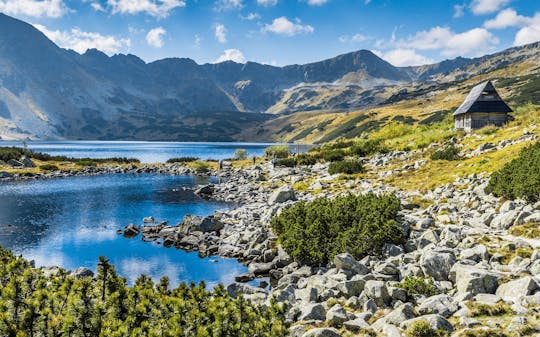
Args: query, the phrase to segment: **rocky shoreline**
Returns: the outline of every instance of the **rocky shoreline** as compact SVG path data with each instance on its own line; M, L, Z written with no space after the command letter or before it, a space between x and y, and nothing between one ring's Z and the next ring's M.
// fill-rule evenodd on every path
M426 320L434 330L467 331L482 326L486 329L508 329L519 332L522 327L535 327L538 322L536 315L540 306L540 240L513 237L507 233L511 226L540 222L540 203L530 204L523 201L505 201L484 193L488 178L472 175L422 195L431 205L424 209L409 201L419 196L369 181L338 181L327 173L327 165L317 164L311 167L273 168L268 165L245 169L230 168L214 173L222 183L202 186L195 191L201 197L233 202L240 206L227 211L218 211L207 217L186 216L183 222L174 226L163 224L143 226L140 230L144 241L161 241L164 246L196 251L202 256L218 255L237 259L248 266L248 273L236 276L237 282L228 286L229 295L236 296L240 294L254 302L267 303L274 296L278 302L287 303L289 322L293 324L290 336L339 336L344 332L372 331L389 336L400 336L403 330L418 320ZM369 256L357 262L350 254L339 254L330 265L317 268L300 265L292 260L278 244L269 227L270 219L282 209L298 201L309 201L319 197L331 198L348 193L358 194L367 193L396 193L403 203L398 219L408 236L404 245L386 245L383 256ZM409 297L401 285L408 276L432 280L436 295ZM493 306L506 306L513 317L509 323L475 317L474 305ZM247 281L270 275L271 289L247 285ZM295 191L292 187L296 182L310 185L303 191ZM342 189L336 193L334 186L339 185Z
M142 174L146 173L153 174L184 175L211 175L213 172L203 173L198 173L194 169L178 163L157 163L159 164L128 165L106 164L105 165L84 167L78 170L59 170L48 172L43 172L33 173L29 172L11 173L0 171L0 182L43 179L48 179L72 177L91 176L109 174Z
M236 276L236 282L226 287L231 296L241 295L254 302L265 304L273 298L287 305L287 321L292 324L290 335L301 337L370 333L378 335L401 336L404 330L421 320L428 322L432 329L444 331L448 334L484 331L484 336L490 336L490 332L503 330L518 337L524 330L540 332L540 239L516 237L509 233L510 228L527 224L540 223L540 203L531 204L521 200L507 201L484 193L488 177L471 175L421 195L417 192L406 192L384 185L381 179L365 180L342 180L328 174L328 164L317 164L310 167L278 168L267 164L244 169L230 167L207 173L219 178L220 183L201 186L193 191L201 197L230 202L238 206L229 210L218 211L207 217L188 216L178 225L156 224L150 218L141 226L127 226L122 233L129 237L141 236L144 241L158 241L165 246L198 252L200 256L217 255L236 259L248 266L248 273ZM309 201L319 197L331 198L348 193L360 194L367 193L396 193L403 204L398 219L408 238L403 245L385 245L382 256L368 256L358 262L347 253L338 255L331 264L323 267L302 266L292 260L279 245L269 226L271 218L283 209L299 201ZM81 172L9 178L14 179L52 178L58 176L121 173L195 174L193 170L177 163L134 167L113 166L87 169ZM376 172L382 172L390 161L402 161L415 154L397 152L379 155L363 162ZM433 294L409 294L402 285L409 279L414 277L432 282ZM272 283L269 290L264 281L261 287L247 285L246 281L269 276ZM506 315L479 315L478 310L502 310ZM411 201L420 198L427 204L422 207Z

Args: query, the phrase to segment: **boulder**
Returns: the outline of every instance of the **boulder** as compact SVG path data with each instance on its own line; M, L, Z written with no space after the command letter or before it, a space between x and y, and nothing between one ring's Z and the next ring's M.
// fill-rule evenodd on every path
M357 332L363 329L369 329L370 325L363 319L359 317L352 320L347 321L343 323L343 327L348 330L353 332Z
M382 323L390 324L398 326L403 322L407 320L411 319L415 317L414 310L413 306L409 303L405 303L400 305L395 309L387 315L377 321L373 325L374 329L378 331L382 330Z
M422 255L420 259L419 263L425 275L433 277L436 281L447 281L450 270L456 261L454 254L450 251L440 251L426 250Z
M249 272L245 273L235 276L235 281L243 283L248 282L254 279L255 278L253 274Z
M123 234L123 236L127 238L131 238L137 236L140 232L140 226L135 226L134 224L130 224L124 229Z
M32 168L36 167L35 163L29 158L27 156L23 156L20 160L24 167L28 168Z
M0 172L0 179L4 178L8 178L13 177L13 175L7 172L1 171Z
M214 185L212 184L207 184L209 185L205 185L195 190L194 193L198 195L203 197L207 197L211 196L214 192Z
M483 260L486 261L489 259L489 254L487 249L486 246L480 244L471 248L465 249L460 253L460 257L463 261L464 259L469 260L473 260L471 261L479 262Z
M259 287L251 286L246 284L240 283L235 282L227 286L227 291L229 295L230 296L235 298L240 295L244 295L261 294L266 294L267 292L263 289Z
M13 167L24 167L24 164L21 162L17 160L13 159L9 159L7 162L7 164Z
M455 264L452 269L449 277L456 285L458 292L463 295L467 294L472 297L477 294L483 293L492 294L497 290L498 285L498 281L502 278L500 274L486 270L481 267L461 264Z
M187 234L191 232L204 232L202 233L220 231L224 226L224 224L212 215L204 217L205 218L193 215L185 215L182 222L178 227L180 232L184 234Z
M505 230L512 226L514 222L518 216L520 212L519 210L509 210L511 211L503 212L494 217L490 224L491 227L496 229Z
M253 262L249 264L248 269L249 272L257 276L258 275L267 275L271 269L272 269L273 265L272 263L259 263Z
M356 296L360 295L364 288L365 284L366 281L362 279L351 279L353 280L348 280L338 283L337 288L343 296L347 297Z
M70 271L70 275L78 279L79 279L87 277L92 277L94 276L94 272L88 268L84 267L79 267L79 268L71 272Z
M450 322L440 315L434 314L426 315L415 318L405 321L401 323L400 327L405 330L417 321L424 320L428 322L433 330L445 330L450 332L454 330L454 328Z
M341 337L341 334L334 328L315 328L308 331L301 336L303 337Z
M496 294L506 301L510 300L514 301L525 296L531 295L537 288L538 290L538 285L535 280L531 277L524 277L500 285L496 290Z
M389 304L391 299L384 281L368 280L365 284L364 288L364 292L367 297L375 301L379 307L383 307Z
M325 320L326 316L326 311L323 305L319 303L307 303L309 304L305 304L299 309L301 310L300 315L298 319L299 321L314 320L318 320L322 321Z
M326 316L326 320L331 326L336 327L341 327L344 322L349 320L349 317L346 311L341 305L337 304L331 308L327 311Z
M423 315L430 314L438 314L446 318L450 317L454 313L459 309L458 306L450 296L445 294L440 294L425 299L417 308L418 313Z
M279 203L283 203L290 200L296 200L295 193L294 189L290 186L286 185L279 188L271 194L267 202L271 205L277 204Z

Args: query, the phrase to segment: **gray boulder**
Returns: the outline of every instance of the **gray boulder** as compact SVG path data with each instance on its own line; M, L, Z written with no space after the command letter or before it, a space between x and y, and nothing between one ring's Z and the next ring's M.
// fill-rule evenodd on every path
M440 294L425 299L417 308L418 313L423 315L430 314L438 314L444 317L448 318L459 309L458 306L449 295L444 294Z
M331 326L336 327L341 327L344 322L349 320L349 317L346 311L341 305L337 304L331 308L327 311L326 316L326 320Z
M369 329L370 325L363 319L359 317L352 320L347 321L343 323L343 327L350 331L355 332L357 332L363 329Z
M532 294L537 288L538 290L538 285L535 280L531 277L524 277L519 279L518 279L502 284L498 287L496 291L496 295L500 296L503 300L515 300Z
M337 269L347 272L353 272L357 274L366 274L368 271L367 267L355 260L351 254L347 253L342 253L334 257L334 263Z
M301 336L304 337L341 337L341 336L338 331L334 328L315 328L308 331Z
M32 168L36 167L35 163L29 158L25 156L23 156L20 160L24 167L28 168Z
M319 303L307 303L309 304L305 304L299 309L301 310L299 318L299 321L314 320L318 320L322 321L325 320L326 316L326 311L323 305Z
M94 272L88 268L84 267L79 267L79 268L71 272L70 271L70 276L72 276L78 279L84 278L87 277L92 277L94 276Z
M450 278L456 285L458 292L463 295L467 294L472 297L477 294L483 293L492 294L497 290L498 285L498 281L502 278L500 274L483 269L481 267L461 264L455 264L450 273Z
M290 200L296 200L295 193L294 189L290 186L286 185L279 188L271 194L268 200L269 205L273 205L279 203L283 203Z
M425 275L433 277L436 281L447 281L450 270L455 263L456 259L454 255L451 251L436 251L428 250L423 253L420 259L419 263Z
M204 232L202 233L220 231L224 226L224 224L212 215L204 217L205 218L193 215L185 215L182 223L178 226L181 233L186 234L193 232Z
M229 295L230 296L235 298L241 295L266 294L267 294L267 291L259 287L251 286L246 284L240 283L235 282L227 286L227 291Z
M379 307L383 307L389 304L391 299L384 281L368 280L364 287L364 292L367 297L375 301Z
M418 321L423 320L427 321L430 325L432 329L437 330L445 330L450 332L454 330L454 328L450 322L440 315L434 314L426 315L415 318L405 321L401 323L400 327L405 330L406 329Z

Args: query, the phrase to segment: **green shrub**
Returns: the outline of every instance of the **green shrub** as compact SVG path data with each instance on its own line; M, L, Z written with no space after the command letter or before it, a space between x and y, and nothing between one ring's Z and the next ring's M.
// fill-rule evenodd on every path
M353 141L346 141L342 139L338 141L330 143L324 143L321 147L322 150L327 150L340 149L347 148L353 145Z
M94 167L97 165L97 161L92 159L85 158L83 159L78 160L74 163L79 166L90 166Z
M132 285L128 285L126 279L117 274L115 267L104 257L100 257L95 277L78 278L71 276L64 270L46 274L40 269L32 268L30 263L22 258L0 248L1 267L0 272L0 307L3 311L0 326L0 336L56 336L61 337L110 336L262 336L283 337L287 335L284 307L272 299L268 305L255 305L241 297L235 298L229 296L224 286L220 284L212 290L207 289L204 283L171 285L167 276L156 282L146 275L140 275Z
M291 158L284 158L277 160L276 166L294 167L296 165L296 161L295 158L289 157Z
M388 149L381 145L381 140L361 140L354 143L349 150L350 154L363 157L379 152L388 152Z
M194 162L193 165L194 168L197 173L207 173L209 170L209 164L203 161L198 160Z
M385 243L401 243L404 238L403 231L396 223L395 219L400 206L399 199L393 195L378 196L372 193L358 196L350 195L332 199L320 198L310 202L298 202L271 220L271 226L278 236L283 248L287 251L294 260L311 265L325 265L337 254L348 252L358 259L370 254L380 254L382 247Z
M431 154L431 159L434 160L446 160L451 161L460 159L459 152L460 152L459 148L458 148L454 146L447 146L447 147L441 150L436 151Z
M540 141L524 149L520 152L519 156L508 163L498 171L494 172L491 176L490 180L485 192L492 193L497 196L502 196L508 199L523 198L532 202L540 201Z
M0 147L0 161L2 161L7 162L7 161L12 159L17 160L19 160L21 156L30 154L30 151L15 147Z
M301 153L296 156L296 160L298 165L304 165L309 166L313 165L317 163L317 159L315 156L305 153Z
M437 332L433 329L431 327L428 321L423 319L421 320L416 321L409 326L406 331L406 336L409 337L433 337L437 336Z
M238 160L245 160L247 157L248 152L244 149L236 149L234 153L234 158Z
M435 295L439 293L436 287L434 286L433 279L431 278L426 279L422 277L412 276L407 276L396 286L403 289L404 289L407 294L408 298L414 298L419 295L425 296L427 297Z
M360 173L364 172L364 170L363 165L358 161L350 160L346 160L344 161L337 161L330 163L328 171L331 175L339 173L349 174Z
M346 154L344 150L340 149L333 149L331 150L322 150L320 154L323 159L327 162L342 161Z
M500 301L495 304L491 304L478 302L467 302L467 306L471 313L472 317L483 316L498 316L514 312L509 305L501 301Z
M51 164L46 164L39 166L40 171L41 170L48 171L57 171L58 169L59 168L55 165Z
M265 154L267 157L271 157L275 156L278 158L285 158L289 156L289 150L288 146L284 145L275 145L265 148Z
M199 159L195 157L178 157L176 158L171 158L166 161L166 163L184 163L193 162Z

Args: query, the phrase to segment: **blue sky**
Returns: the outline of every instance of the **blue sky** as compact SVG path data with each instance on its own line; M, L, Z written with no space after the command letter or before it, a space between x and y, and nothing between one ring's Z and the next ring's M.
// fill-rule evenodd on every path
M473 57L540 40L540 0L471 0L461 1L423 0L15 0L0 0L0 12L19 18L34 25L60 46L82 53L88 48L97 48L109 54L128 53L135 54L148 62L167 57L189 57L199 63L216 62L230 59L238 62L253 61L278 65L313 62L355 50L369 49L396 66L425 64L459 56Z

